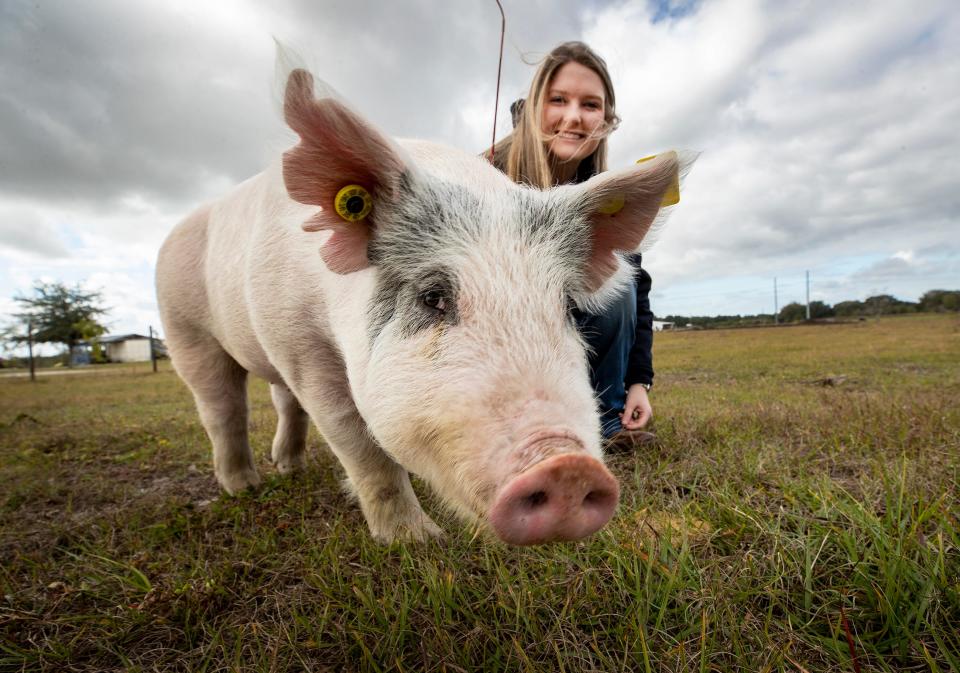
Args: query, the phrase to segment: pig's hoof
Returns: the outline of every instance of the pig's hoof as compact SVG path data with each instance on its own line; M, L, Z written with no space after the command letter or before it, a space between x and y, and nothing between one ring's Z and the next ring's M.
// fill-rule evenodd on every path
M432 539L439 539L443 537L443 530L438 526L428 517L424 514L422 525L417 535L414 535L412 530L410 539L420 542Z
M378 531L371 527L372 536L377 541L384 544L389 544L397 540L412 542L422 542L432 539L438 539L443 537L443 531L426 514L422 514L418 517L410 521L387 527L380 526Z
M221 475L218 479L223 489L230 495L236 495L246 490L252 490L257 488L260 484L260 478L257 472L251 469L238 471L227 475Z
M306 462L305 458L302 454L297 456L290 456L277 459L272 461L279 473L286 475L296 473L304 470L306 466Z

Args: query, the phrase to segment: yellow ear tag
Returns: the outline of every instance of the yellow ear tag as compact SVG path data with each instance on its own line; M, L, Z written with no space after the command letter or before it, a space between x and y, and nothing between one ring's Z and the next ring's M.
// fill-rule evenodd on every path
M674 176L661 202L661 207L671 206L679 203L680 199L679 174L677 172ZM652 155L640 159L635 163L639 164L654 159L657 155Z
M623 209L625 202L623 195L617 195L612 198L601 206L597 211L603 214L612 216L619 212Z
M334 207L340 217L348 221L358 221L364 219L370 212L372 208L372 198L368 191L360 185L352 184L344 187L339 190L334 200Z

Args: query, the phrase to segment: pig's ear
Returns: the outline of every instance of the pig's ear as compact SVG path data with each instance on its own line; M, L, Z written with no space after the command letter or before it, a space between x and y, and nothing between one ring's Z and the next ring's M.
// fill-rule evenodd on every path
M591 232L591 248L585 269L586 291L595 294L614 280L623 267L617 251L631 252L638 249L658 214L669 189L678 182L679 160L676 152L668 152L627 170L602 173L590 179L581 186L582 211L587 215Z
M322 210L303 224L304 231L332 230L333 234L320 250L323 260L332 271L343 274L369 267L367 248L378 218L377 205L397 199L401 181L406 169L398 149L385 137L340 101L330 97L319 99L314 98L314 78L307 70L295 69L288 75L284 98L284 114L286 122L300 137L300 144L283 154L283 177L287 191L291 198L301 203L320 206ZM347 221L338 215L334 206L335 197L340 189L353 184L361 186L372 195L374 207L370 215L360 221Z

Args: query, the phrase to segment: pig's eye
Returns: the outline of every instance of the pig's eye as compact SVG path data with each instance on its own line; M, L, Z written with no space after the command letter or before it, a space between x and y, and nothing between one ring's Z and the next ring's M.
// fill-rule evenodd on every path
M421 295L421 301L428 307L443 313L446 309L446 299L442 290L435 288L428 290Z
M571 325L576 326L577 324L577 306L575 300L570 295L566 295L566 312L567 318Z

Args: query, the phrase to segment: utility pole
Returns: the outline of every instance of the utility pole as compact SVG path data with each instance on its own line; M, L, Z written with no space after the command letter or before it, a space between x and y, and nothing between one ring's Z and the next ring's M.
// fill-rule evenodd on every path
M157 373L157 361L154 343L154 339L152 325L148 327L149 331L150 357L152 365L152 369L154 373Z
M32 327L32 321L28 321L28 354L29 364L30 380L36 382L35 366L33 354Z
M778 316L778 308L777 285L777 279L778 278L774 277L773 285L774 289L774 323L778 324L779 321Z
M810 303L810 284L809 269L806 272L806 319L808 322L811 318Z

